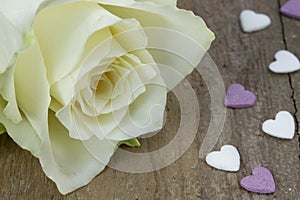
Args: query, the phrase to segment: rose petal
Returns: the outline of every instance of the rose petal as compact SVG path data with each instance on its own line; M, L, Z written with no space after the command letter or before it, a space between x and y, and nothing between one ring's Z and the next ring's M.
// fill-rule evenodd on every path
M114 129L121 122L125 115L128 109L126 107L109 114L101 115L97 117L91 117L86 115L80 111L75 110L78 108L72 108L68 105L58 111L56 114L57 117L61 122L69 131L69 136L75 139L88 140L95 134L101 140L106 137L106 135Z
M15 65L9 67L4 73L0 74L0 93L2 97L7 103L4 109L3 108L3 113L5 114L7 118L11 120L15 123L19 123L22 119L17 103L15 91L14 80L14 76L15 66L17 65L13 64Z
M56 114L56 116L66 128L67 128L69 132L69 136L72 138L80 140L87 140L91 138L95 133L91 131L94 127L90 125L96 124L94 125L97 126L97 120L94 118L89 118L90 121L87 124L86 121L83 121L82 117L80 118L81 115L77 115L76 108L73 108L70 104L62 109L60 109Z
M22 40L22 33L19 32L11 23L11 22L6 19L0 11L0 28L1 26L0 33L0 44L1 42L0 49L0 53L1 51L0 58L0 73L3 73L10 66L12 61L13 61L13 57L16 52L21 49L23 41Z
M106 67L107 60L103 60L103 58L117 58L122 56L128 52L125 51L133 51L141 48L145 48L147 44L147 39L145 33L140 29L140 25L137 20L133 19L125 19L111 26L110 29L103 29L94 33L88 40L81 60L76 68L80 69L80 71L76 70L64 78L57 82L51 86L51 93L53 97L63 105L67 105L73 97L74 93L73 88L77 81L96 66L104 66L103 71ZM115 38L112 38L113 33Z
M167 92L165 87L158 84L148 84L146 87L146 91L141 95L130 105L129 110L118 127L117 127L111 132L106 136L112 140L125 140L140 136L140 135L158 130L162 128L163 122L164 113L166 102L166 96Z
M30 151L34 156L37 156L38 150L39 149L41 144L41 140L38 135L34 130L31 125L26 118L25 116L25 119L23 114L23 120L17 124L14 123L6 117L7 116L3 113L3 109L5 109L6 102L1 96L0 98L0 122L6 128L7 132L18 145L23 148Z
M42 133L47 127L48 109L50 102L50 87L47 80L46 76L46 72L43 59L37 41L35 44L19 54L17 58L15 71L14 75L15 79L15 86L17 101L18 105L32 125L38 134Z
M168 88L171 89L197 66L206 51L209 47L214 37L213 33L207 28L203 20L199 17L195 16L192 12L179 9L174 6L164 6L146 2L137 2L133 0L114 1L108 0L99 0L100 4L114 14L122 18L136 18L143 26L148 37L149 47L155 61L160 64L161 74L166 83Z
M117 142L109 141L104 139L100 141L96 137L92 137L90 140L84 141L75 140L69 137L67 129L65 129L55 117L53 113L50 113L49 118L50 139L51 145L51 149L49 149L46 155L41 155L41 159L47 159L47 155L53 155L55 162L47 160L42 161L43 168L48 176L55 181L61 193L65 194L74 190L84 185L88 184L91 180L93 178L103 170L109 161L110 158L113 154L116 148Z
M39 137L26 118L16 125L5 117L1 111L0 113L0 122L4 124L9 134L19 146L30 151L34 156L38 157L43 169L47 176L55 182L59 190L62 194L66 194L74 190L87 184L104 169L116 149L117 143L112 141L104 140L101 141L94 137L87 141L82 142L78 140L73 139L68 136L68 132L55 117L53 112L50 112L49 117L49 133L44 133L41 141ZM5 101L0 97L0 110L4 109Z
M83 61L79 63L80 68L76 69L71 73L67 76L62 79L51 86L51 95L59 102L64 106L68 104L74 96L74 92L75 85L81 77L79 76L84 74L99 64L99 61L106 57L108 53L111 48L111 44L112 40L111 35L108 29L104 29L95 33L97 39L98 39L96 43L93 36L86 45L87 46L84 54L89 54L83 58ZM99 45L94 48L95 49L90 50L92 41ZM83 71L82 68L83 68L88 71ZM106 70L104 66L102 70ZM100 42L105 39L105 42Z
M98 30L109 26L121 20L119 18L111 14L96 3L92 2L74 2L43 10L37 15L34 26L34 30L42 51L47 69L47 73L48 79L51 85L73 71L82 56L86 42L91 35ZM59 34L57 34L57 30L59 30ZM68 13L66 16L66 10ZM47 26L43 25L47 23Z
M0 73L3 73L9 66L13 64L13 58L16 53L22 49L28 47L31 43L32 38L31 31L31 26L37 10L40 4L44 0L21 0L23 1L15 0L2 0L0 6L0 45Z

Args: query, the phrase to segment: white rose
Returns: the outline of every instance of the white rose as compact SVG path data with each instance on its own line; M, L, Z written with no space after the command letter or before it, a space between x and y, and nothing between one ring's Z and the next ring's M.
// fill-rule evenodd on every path
M40 160L43 170L57 185L61 193L66 194L86 184L104 169L120 142L127 140L128 144L137 145L135 138L143 134L160 129L162 125L167 91L173 87L197 65L213 39L213 35L200 18L187 11L176 8L176 0L144 0L140 1L128 0L21 0L1 0L0 9L0 115L0 133L6 131L21 147L28 150Z

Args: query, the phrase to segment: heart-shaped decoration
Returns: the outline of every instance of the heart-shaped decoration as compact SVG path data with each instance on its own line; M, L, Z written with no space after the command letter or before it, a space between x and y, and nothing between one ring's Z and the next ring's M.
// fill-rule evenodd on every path
M205 159L206 159L206 163L214 168L226 171L238 171L240 167L240 156L238 151L234 146L230 145L225 145L221 147L221 151L215 151L208 154Z
M300 69L300 63L297 57L292 53L288 51L284 50L279 50L275 55L276 61L272 62L269 66L269 69L274 72L277 73L289 73L294 72Z
M250 91L247 90L246 91L244 86L240 84L232 84L229 88L226 94L225 101L225 106L232 108L244 108L253 106L256 102L256 98L255 94Z
M252 171L252 175L243 178L240 183L242 187L249 191L257 193L267 194L270 193L274 193L276 190L275 183L273 177L271 173L267 168L261 167L257 167Z
M287 1L280 9L280 12L285 15L292 18L300 19L300 0L291 0Z
M240 17L241 25L244 32L253 32L258 31L264 29L270 25L271 23L271 18L264 14L258 14L251 10L245 10L241 12Z
M264 122L262 128L263 131L268 134L272 136L284 139L291 139L294 137L295 131L295 123L293 115L286 111L279 111L281 112L277 113L275 120L270 119Z

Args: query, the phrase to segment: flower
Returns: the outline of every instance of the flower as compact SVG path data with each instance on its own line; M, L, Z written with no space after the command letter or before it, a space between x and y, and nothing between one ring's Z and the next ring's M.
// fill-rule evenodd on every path
M38 158L46 175L56 183L60 193L66 194L88 183L104 169L117 147L122 142L133 146L139 144L135 138L143 134L160 129L162 125L167 92L193 70L209 47L214 37L201 18L194 15L190 12L176 8L176 0L152 0L146 1L122 0L4 0L0 6L0 115L0 133L6 130L16 143Z

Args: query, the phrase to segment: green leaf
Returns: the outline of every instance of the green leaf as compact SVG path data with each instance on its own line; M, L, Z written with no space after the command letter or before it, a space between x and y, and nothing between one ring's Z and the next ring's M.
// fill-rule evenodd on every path
M7 132L6 131L6 130L4 126L0 123L0 135Z
M134 139L131 139L119 142L118 145L119 146L123 144L131 147L137 147L141 146L141 145L138 139L136 138L132 138Z

